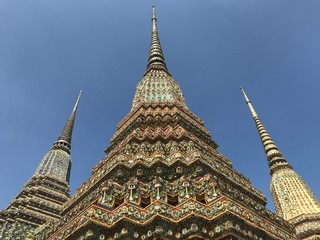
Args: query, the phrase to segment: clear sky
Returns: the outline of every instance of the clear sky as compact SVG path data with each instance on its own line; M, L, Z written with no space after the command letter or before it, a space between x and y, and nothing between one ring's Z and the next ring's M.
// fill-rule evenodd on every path
M305 180L319 199L320 161L319 151L320 139L320 0L279 0L263 1L251 0L182 0L141 1L123 0L112 1L100 0L87 1L83 0L30 0L26 1L2 0L0 6L0 209L4 209L32 175L40 161L59 135L81 89L83 94L79 107L73 135L71 185L72 194L90 175L92 167L101 159L118 122L129 112L137 83L141 80L146 67L151 31L151 5L156 4L160 39L169 70L182 87L189 109L204 120L208 129L220 146L218 150L232 160L234 168L249 178L255 186L266 194L269 202L268 207L273 209L269 188L270 179L266 158L252 119L239 89L243 85L257 112L282 153Z

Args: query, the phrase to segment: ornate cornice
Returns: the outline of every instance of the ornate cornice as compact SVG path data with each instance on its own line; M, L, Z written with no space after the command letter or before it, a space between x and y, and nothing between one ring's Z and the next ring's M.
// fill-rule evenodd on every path
M213 231L210 229L198 228L193 225L193 232L198 232L208 237L217 236L228 229L237 231L241 233L250 226L254 229L258 229L260 233L256 232L257 236L254 235L252 230L245 232L245 237L252 239L259 239L258 235L265 237L260 239L296 239L287 229L288 226L284 227L276 225L267 219L259 216L233 201L224 197L218 197L210 203L206 204L200 202L190 197L175 207L160 200L156 200L145 208L141 208L130 202L125 203L115 209L107 209L103 206L99 206L99 204L93 204L89 206L80 214L75 217L66 225L61 228L49 238L46 238L46 235L38 239L70 239L74 236L78 229L83 229L91 222L108 229L114 226L121 226L123 221L127 222L126 226L130 223L134 224L137 232L139 232L139 226L144 226L144 229L150 229L150 227L162 219L170 223L172 227L177 224L184 222L195 222L191 218L198 218L196 225L202 222L207 222L206 227L213 226ZM222 227L218 223L224 222L221 219L229 219L228 224ZM187 236L188 231L182 229L181 236ZM164 233L170 236L170 232L165 231ZM123 229L122 234L127 233ZM165 226L163 223L158 226ZM55 230L54 226L51 230ZM186 227L185 223L182 226Z

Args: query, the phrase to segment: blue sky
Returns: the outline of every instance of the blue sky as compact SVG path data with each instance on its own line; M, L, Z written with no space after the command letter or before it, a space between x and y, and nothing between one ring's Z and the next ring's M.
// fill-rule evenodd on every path
M320 0L300 1L293 0L269 1L246 0L156 1L138 1L124 0L114 1L96 0L92 1L76 0L65 1L31 0L27 1L1 0L0 5L0 143L0 209L4 209L32 175L43 156L49 150L61 131L80 90L84 91L79 107L73 136L71 185L72 193L90 176L91 169L104 155L103 149L107 147L119 121L129 112L136 87L146 67L151 31L151 5L156 4L160 38L168 68L183 90L187 104L192 111L205 121L206 126L220 146L218 150L232 160L235 169L251 179L253 185L265 193L269 201L268 207L273 209L269 188L270 177L265 156L253 121L241 94L239 87L243 85L257 112L282 153L305 180L319 199L320 161L319 153L320 115Z

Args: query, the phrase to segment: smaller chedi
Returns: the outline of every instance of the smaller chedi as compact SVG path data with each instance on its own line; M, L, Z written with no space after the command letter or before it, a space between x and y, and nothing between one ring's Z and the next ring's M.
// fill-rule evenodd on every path
M44 156L35 172L18 194L10 203L6 209L0 212L0 239L17 240L21 240L27 237L32 237L36 228L48 222L54 222L60 220L62 207L65 202L69 200L70 194L69 182L71 167L71 159L70 155L72 135L77 109L82 92L81 91L71 113L61 133L48 153Z
M267 157L271 178L270 189L277 214L294 225L297 236L300 239L320 239L320 205L314 194L302 178L294 171L292 167L282 155L273 141L259 118L252 105L243 88L241 88L245 99L254 120L264 148Z

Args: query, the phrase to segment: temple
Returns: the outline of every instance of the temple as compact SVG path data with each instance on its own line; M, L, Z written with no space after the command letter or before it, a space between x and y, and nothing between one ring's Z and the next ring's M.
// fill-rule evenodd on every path
M149 55L146 70L137 87L130 112L118 125L115 133L105 151L107 155L93 168L91 176L64 205L61 213L62 217L59 222L47 224L43 230L37 234L36 239L46 240L71 239L227 239L296 239L293 230L294 226L266 208L266 196L254 187L248 179L234 169L230 160L217 151L218 145L204 126L204 122L189 110L179 84L173 79L167 66L159 38L155 8L152 8L152 29Z
M70 195L69 181L71 168L71 159L70 155L72 134L76 113L82 91L79 96L71 113L61 133L48 153L44 156L35 172L18 194L10 203L6 209L0 212L0 239L13 239L18 240L26 239L28 233L32 233L36 228L48 222L54 222L60 219L60 213L62 209L62 205L69 199Z
M189 109L179 85L173 78L166 63L159 37L155 7L153 7L151 21L152 30L149 55L145 72L137 86L130 111L118 125L103 158L93 167L91 176L69 198L70 153L71 137L78 101L62 133L48 154L44 157L34 175L5 211L1 212L0 223L3 239L25 239L7 237L16 224L20 224L20 232L24 232L26 239L47 240L83 240L87 239L108 240L124 239L159 240L183 239L196 240L238 240L243 239L266 240L284 240L317 239L318 235L319 204L312 192L282 156L263 126L244 92L245 97L256 123L266 151L272 177L271 189L276 207L277 214L266 208L267 202L265 195L251 184L250 180L233 168L232 162L218 151L218 145L206 128L203 121Z

